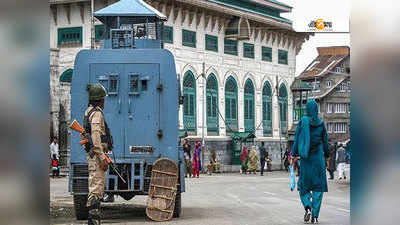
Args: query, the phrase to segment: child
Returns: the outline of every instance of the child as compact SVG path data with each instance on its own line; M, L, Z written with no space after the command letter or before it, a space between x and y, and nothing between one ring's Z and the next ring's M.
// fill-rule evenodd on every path
M266 159L267 167L267 171L270 171L271 173L272 169L272 161L269 155L270 154L267 154Z
M55 176L59 177L59 173L58 160L55 153L54 155L53 153L53 158L51 164L52 162L52 175L54 179L55 177Z

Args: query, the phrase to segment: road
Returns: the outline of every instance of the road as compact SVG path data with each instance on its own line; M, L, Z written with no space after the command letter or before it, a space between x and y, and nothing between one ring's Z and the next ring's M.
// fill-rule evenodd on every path
M275 225L286 225L303 224L303 218L304 210L300 202L297 191L290 192L288 173L275 171L262 176L257 175L219 174L211 176L201 175L199 179L191 178L186 180L186 191L182 196L182 216L165 223L152 222L145 215L145 196L138 196L129 201L125 201L121 197L117 197L115 203L108 203L103 205L104 212L106 217L102 224L125 224L129 225L140 224L164 224L207 225L248 225L252 224ZM320 214L320 224L343 225L350 224L350 180L328 180L329 193L325 193ZM85 224L86 221L76 221L74 217L72 198L67 191L67 178L58 178L50 180L50 210L51 224Z

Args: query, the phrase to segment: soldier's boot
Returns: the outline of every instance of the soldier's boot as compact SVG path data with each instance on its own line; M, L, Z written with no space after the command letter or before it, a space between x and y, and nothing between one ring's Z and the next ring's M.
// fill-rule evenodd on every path
M100 199L96 197L91 197L93 198L88 199L88 225L100 225L101 223L101 214L100 203Z

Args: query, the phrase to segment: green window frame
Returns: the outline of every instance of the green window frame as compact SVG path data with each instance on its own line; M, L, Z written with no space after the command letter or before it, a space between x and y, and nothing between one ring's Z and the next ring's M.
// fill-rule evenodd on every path
M103 24L99 24L101 25L95 25L95 41L97 42L104 39L105 27L105 25Z
M196 32L194 31L187 30L183 29L182 32L182 45L185 46L196 48Z
M249 79L247 79L244 89L244 127L246 132L250 132L254 131L255 127L254 122L255 124L254 105L254 87L253 82Z
M244 42L243 45L243 57L250 58L254 58L254 44Z
M278 52L278 62L279 64L283 64L287 65L288 63L288 51L279 49Z
M224 52L225 54L236 55L237 57L238 53L238 41L234 40L226 39L224 39Z
M265 61L272 62L272 49L273 48L269 47L262 46L262 60Z
M218 52L218 37L216 36L206 34L205 37L205 49L211 51Z
M226 130L227 134L231 134L233 132L238 131L237 107L238 98L237 93L237 84L235 80L231 75L227 80L225 84L225 114Z
M196 131L196 87L195 78L192 72L190 70L185 73L183 80L183 94L184 98L183 111L183 116L184 130L189 131Z
M207 109L206 113L207 117L206 119L207 123L207 129L208 135L213 134L217 134L218 136L219 130L218 101L218 83L216 77L212 72L208 77L207 79L206 88L206 93Z
M82 44L83 40L82 33L82 27L70 27L68 28L58 28L58 45L81 44Z
M173 27L169 26L165 26L164 24L163 29L163 42L166 43L173 43Z
M264 83L264 84L262 92L262 110L263 130L263 134L266 136L271 136L272 134L272 91L270 83L268 81Z
M282 134L286 134L287 132L287 122L288 104L288 95L286 86L283 84L282 83L279 89L279 95L278 99L280 112L281 132Z

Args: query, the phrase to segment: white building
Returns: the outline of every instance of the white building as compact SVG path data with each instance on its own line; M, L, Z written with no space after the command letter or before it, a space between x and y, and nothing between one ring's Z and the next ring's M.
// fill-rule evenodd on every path
M265 142L275 164L280 164L279 140L286 142L286 132L292 123L292 95L289 89L295 75L296 55L300 50L302 44L308 38L308 34L294 32L290 21L280 16L280 13L291 12L291 7L274 0L165 0L146 0L168 18L164 25L164 48L170 50L175 57L177 73L180 77L182 92L185 97L185 102L179 113L179 130L188 132L190 140L199 140L204 135L208 149L217 150L224 164L232 164L230 135L234 132L250 131L255 133L257 141ZM68 81L68 74L73 67L74 58L79 50L91 47L91 2L83 0L50 0L51 13L50 38L50 47L58 53L51 56L59 58L51 61L57 62L52 73L52 80L61 76L63 81ZM117 1L95 0L94 7L95 11ZM99 40L104 28L100 22L96 21L94 40ZM53 82L52 90L57 88L58 82ZM204 64L205 79L201 76ZM52 107L52 112L56 114L57 107ZM100 47L100 41L96 42L96 47ZM204 90L206 79L208 84Z

